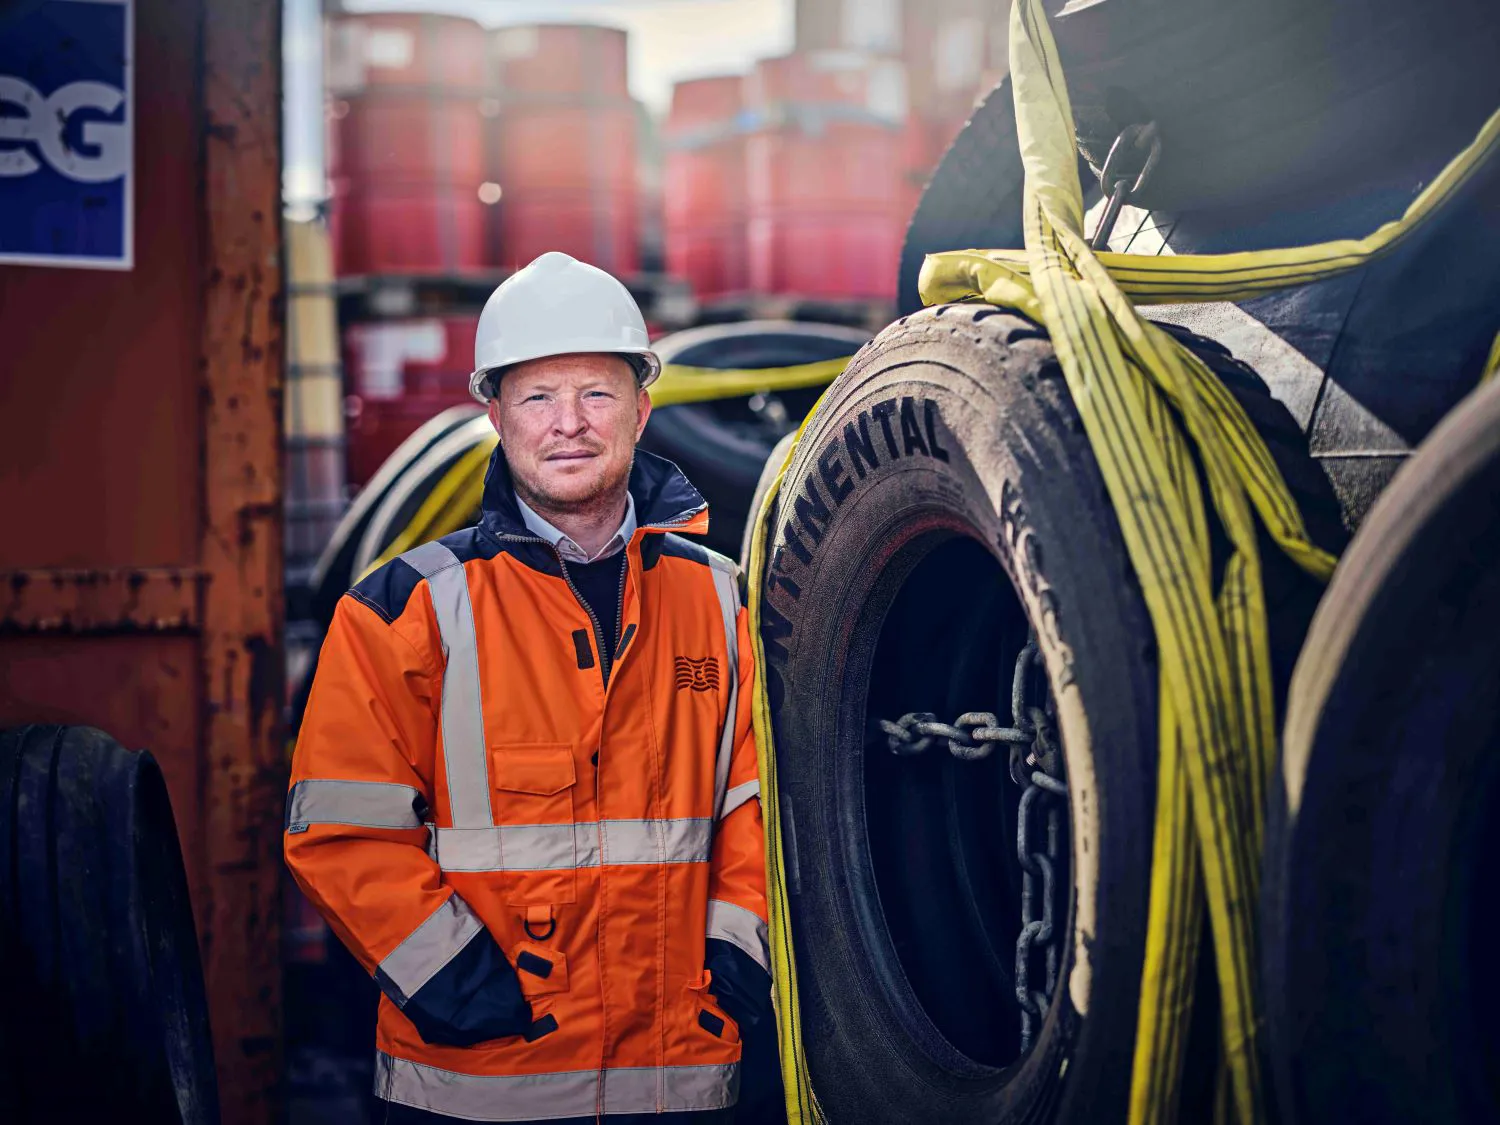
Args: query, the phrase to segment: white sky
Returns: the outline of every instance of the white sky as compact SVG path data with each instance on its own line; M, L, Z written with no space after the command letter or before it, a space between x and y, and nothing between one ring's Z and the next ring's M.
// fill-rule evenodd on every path
M794 0L344 0L347 11L425 11L466 15L490 26L538 22L588 22L621 27L629 32L629 67L631 92L658 113L665 112L673 83L684 78L746 71L756 59L790 52L794 36ZM285 0L284 48L286 72L286 193L291 200L321 195L322 127L319 0Z

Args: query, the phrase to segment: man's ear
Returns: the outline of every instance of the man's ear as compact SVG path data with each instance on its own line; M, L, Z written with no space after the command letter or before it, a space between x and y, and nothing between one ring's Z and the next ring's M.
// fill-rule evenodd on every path
M653 408L651 397L648 390L641 388L638 393L638 409L637 442L640 439Z
M501 433L499 402L498 397L490 399L487 405L487 414L492 426L499 437Z

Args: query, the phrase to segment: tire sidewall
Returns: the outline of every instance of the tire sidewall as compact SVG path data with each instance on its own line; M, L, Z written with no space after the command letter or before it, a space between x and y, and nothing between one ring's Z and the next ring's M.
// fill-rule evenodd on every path
M1493 498L1500 485L1500 388L1488 386L1450 416L1388 486L1343 558L1315 619L1293 679L1281 774L1268 819L1262 922L1270 1056L1286 1121L1319 1122L1333 1113L1368 1122L1489 1120L1494 1110L1472 1092L1481 1071L1463 1009L1487 996L1467 970L1476 958L1493 956L1483 939L1465 949L1471 910L1491 915L1480 833L1496 799L1496 634L1500 627L1500 584L1492 564L1500 542ZM1472 1011L1475 1024L1492 1020L1492 1011Z

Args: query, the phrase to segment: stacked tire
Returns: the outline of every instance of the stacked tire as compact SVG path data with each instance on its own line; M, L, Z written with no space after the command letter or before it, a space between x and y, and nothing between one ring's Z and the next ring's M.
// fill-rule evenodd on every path
M1123 1120L1128 1098L1146 932L1158 733L1158 672L1151 625L1110 501L1045 330L1020 316L979 304L929 308L892 324L856 357L807 425L768 521L761 626L776 748L806 1051L817 1096L833 1121L1096 1122ZM909 712L1010 712L1011 670L1032 632L1042 651L1066 763L1072 847L1057 868L1072 875L1054 993L1028 1050L1020 1044L1012 967L1019 928L1015 809L1002 756L965 763L941 751L897 759L873 725ZM1250 370L1213 342L1177 331L1235 394L1266 440L1318 544L1337 552L1344 538L1336 501L1293 419ZM1321 590L1262 535L1260 542L1278 706ZM1189 1091L1182 1119L1194 1118L1205 1090ZM1213 1020L1208 1010L1206 1067L1211 1086ZM1215 565L1222 568L1224 537L1215 529Z
M1404 465L1361 526L1320 605L1292 683L1281 775L1269 817L1263 902L1264 967L1271 1060L1286 1125L1339 1120L1391 1125L1417 1120L1472 1125L1500 1120L1500 962L1495 955L1500 909L1500 575L1500 382L1491 382L1455 409Z
M0 961L6 966L7 986L0 1012L0 1101L6 1121L22 1125L120 1120L209 1125L218 1121L217 1087L197 940L173 816L162 773L149 753L127 751L103 732L91 728L36 725L0 732Z

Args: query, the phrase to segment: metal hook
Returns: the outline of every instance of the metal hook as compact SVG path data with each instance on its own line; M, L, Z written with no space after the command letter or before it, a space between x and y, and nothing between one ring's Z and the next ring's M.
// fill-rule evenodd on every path
M1156 122L1133 124L1123 129L1112 145L1099 176L1100 187L1108 197L1108 202L1091 242L1092 249L1106 250L1121 209L1127 200L1146 185L1159 162L1162 146ZM1120 168L1127 156L1143 148L1147 150L1146 157L1138 173L1122 172Z

